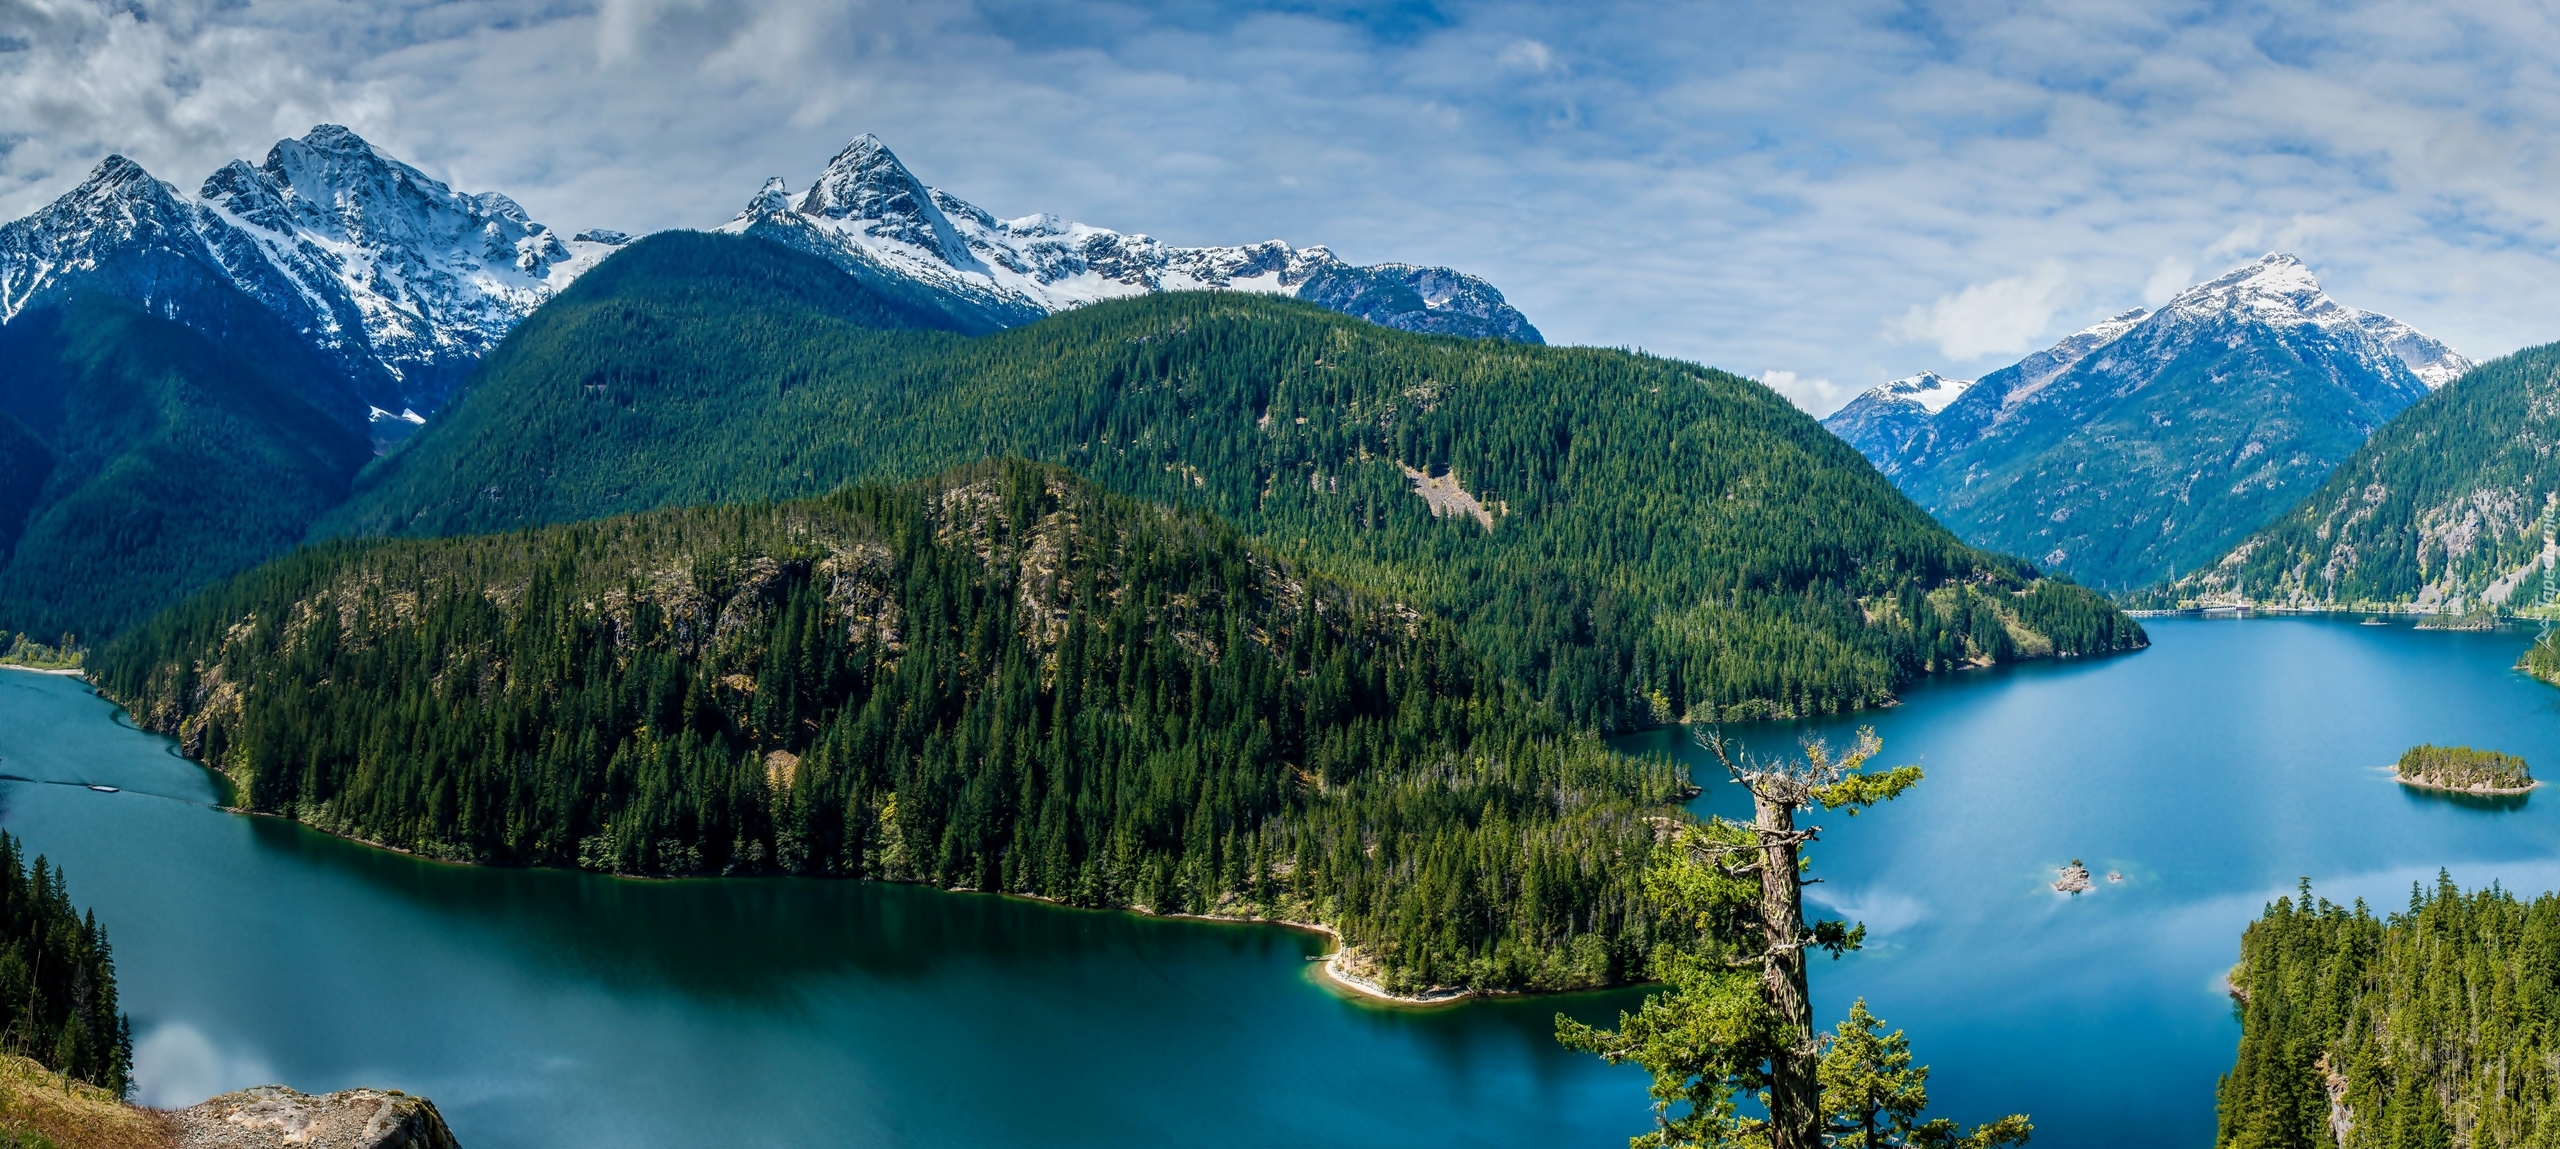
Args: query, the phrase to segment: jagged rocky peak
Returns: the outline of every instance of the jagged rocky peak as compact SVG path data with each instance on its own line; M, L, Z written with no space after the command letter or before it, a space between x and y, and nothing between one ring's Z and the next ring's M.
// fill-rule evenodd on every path
M797 208L804 213L841 219L851 217L881 220L924 217L929 210L930 192L915 178L875 134L865 133L852 141L830 161Z
M113 153L98 164L82 183L37 214L53 239L68 240L104 235L130 234L137 229L184 227L184 195L175 187L157 179L136 162Z
M156 180L122 156L108 157L84 183L39 212L0 228L0 321L79 291L129 299L218 336L229 328L221 293L235 288L307 343L347 389L327 401L343 408L349 396L383 410L434 410L453 382L520 320L615 246L601 241L565 241L504 195L462 193L385 153L342 125L320 125L298 139L279 140L258 165L235 159L206 177L194 196Z
M2393 318L2339 304L2327 294L2308 265L2289 253L2272 253L2180 293L2161 308L2162 314L2195 319L2238 319L2280 328L2313 327L2399 361L2429 389L2442 387L2473 367L2472 361L2440 342Z
M299 229L377 251L430 248L468 251L477 257L538 276L550 263L571 257L570 248L511 199L499 193L465 194L386 154L343 125L320 125L301 138L278 141L257 169L236 161L209 178L201 194L241 217L276 231Z
M1395 264L1353 267L1320 245L1297 249L1276 239L1241 246L1177 247L1147 235L1079 224L1043 212L1006 219L918 179L878 137L865 133L840 152L796 200L782 180L770 180L723 231L758 236L828 258L859 278L950 312L964 329L994 329L1099 300L1170 290L1228 289L1291 295L1392 327L1539 342L1542 338L1490 284L1452 270Z

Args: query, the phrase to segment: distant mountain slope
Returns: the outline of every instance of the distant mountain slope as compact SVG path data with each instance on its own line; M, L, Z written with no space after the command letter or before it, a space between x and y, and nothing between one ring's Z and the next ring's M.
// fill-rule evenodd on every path
M323 124L301 138L279 141L259 166L237 160L208 176L194 195L155 179L121 155L104 159L86 182L36 213L0 228L0 323L12 323L27 310L83 293L119 297L221 341L233 330L238 300L250 300L332 366L347 397L315 396L322 402L353 402L393 417L406 410L432 412L456 380L524 316L614 245L560 237L502 195L460 193L389 156L343 127Z
M2316 490L2211 565L2177 581L2173 598L2309 607L2389 606L2458 611L2486 606L2550 607L2560 589L2548 575L2554 502L2560 500L2560 343L2525 350L2481 365L2458 381L2415 404L2372 436Z
M724 231L761 238L827 258L884 295L944 310L956 329L978 333L1017 325L1070 307L1161 291L1220 289L1293 296L1386 326L1414 331L1543 343L1540 333L1486 281L1448 269L1395 264L1353 267L1321 247L1295 249L1277 240L1235 247L1175 247L1153 239L1039 215L1006 220L916 179L876 136L864 134L843 149L804 193L794 197L781 179L771 179Z
M910 478L994 455L1062 462L1122 493L1212 510L1292 560L1454 618L1473 647L1577 721L1614 725L1732 713L1812 713L1877 703L1915 674L1964 662L2138 645L2140 630L2083 590L2034 581L2032 568L1963 546L1811 420L1762 385L1698 366L1623 352L1430 338L1374 326L1301 303L1240 293L1172 293L1097 304L975 340L851 319L813 260L751 239L665 235L632 245L515 332L437 423L365 473L359 494L323 528L338 533L460 534L681 504L811 496L858 478Z
M1906 460L1928 457L1935 445L1931 440L1937 432L1936 417L1973 385L1973 381L1949 379L1934 372L1927 372L1890 382L1863 393L1824 421L1825 427L1846 440L1888 475L1897 479L1908 467Z
M1884 387L1868 393L1826 420L1940 520L1975 544L2026 556L2087 583L2121 589L2145 585L2207 562L2318 483L2378 425L2471 366L2459 353L2393 319L2336 304L2292 255L2270 255L2176 296L2156 312L2131 311L2074 334L2053 348L1983 377L1933 415Z
M349 481L371 454L362 422L312 404L309 396L330 370L281 329L258 330L255 307L239 306L243 321L223 343L115 298L83 296L24 312L0 331L0 630L91 637L113 631L197 587L294 546L318 514L345 498Z

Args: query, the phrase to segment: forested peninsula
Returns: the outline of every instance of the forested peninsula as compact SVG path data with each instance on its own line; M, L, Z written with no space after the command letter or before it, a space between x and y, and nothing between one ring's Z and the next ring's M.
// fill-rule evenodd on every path
M1642 977L1652 931L1638 876L1690 785L1675 762L1619 755L1471 651L1448 621L1264 552L1215 516L1117 497L1061 468L1000 460L902 486L866 485L813 501L677 510L453 540L346 542L308 549L215 587L96 652L91 677L138 718L231 778L244 807L436 858L650 875L783 873L916 881L1098 906L1323 922L1375 964L1386 987L1568 988Z
M1634 352L1414 335L1301 303L1230 292L1175 293L1103 303L977 339L929 329L827 262L757 240L672 232L635 243L581 279L513 332L433 424L359 477L356 496L321 525L321 534L451 536L674 506L820 496L852 480L908 481L988 458L1018 456L1064 465L1118 493L1220 514L1266 551L1446 617L1476 656L1578 725L1613 731L1664 722L1828 713L1883 703L1914 676L1961 666L2136 648L2142 630L2098 595L1961 543L1816 422L1759 382Z
M2560 897L2546 893L2527 903L2497 886L2465 893L2442 873L2432 889L2413 887L2405 911L2378 918L2360 901L2348 908L2314 897L2306 881L2296 897L2279 899L2246 931L2231 982L2243 1032L2235 1066L2220 1084L2217 1146L2226 1149L2429 1149L2446 1146L2536 1147L2560 1144L2560 947Z

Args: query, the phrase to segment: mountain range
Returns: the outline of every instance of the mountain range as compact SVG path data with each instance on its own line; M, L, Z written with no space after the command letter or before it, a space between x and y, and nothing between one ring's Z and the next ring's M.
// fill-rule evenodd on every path
M117 297L218 339L241 323L270 320L301 339L328 368L317 401L366 414L383 437L396 437L440 407L455 382L528 314L630 237L600 228L565 237L501 194L458 192L337 125L321 125L301 138L278 141L259 165L233 160L187 193L121 156L106 157L84 182L36 213L0 228L0 324L82 293ZM979 334L1094 301L1162 290L1227 289L1291 295L1406 330L1541 341L1538 332L1486 281L1448 269L1391 264L1354 268L1319 246L1296 250L1277 240L1238 247L1185 248L1041 214L1007 221L917 180L875 135L851 143L800 197L771 179L726 229L822 255L877 289L947 315L953 328Z
M1353 267L1319 245L1296 250L1278 239L1241 246L1186 247L1039 214L1007 220L918 180L876 136L864 134L839 153L803 193L793 195L781 178L772 179L722 231L761 238L826 258L883 294L940 310L957 330L981 334L1089 303L1161 291L1220 289L1296 297L1386 326L1412 331L1541 343L1542 335L1485 280L1448 269L1396 264Z
M501 194L464 194L383 153L344 127L325 124L299 139L279 141L259 165L236 160L208 176L193 194L157 179L123 156L109 156L80 185L30 216L0 227L0 324L86 293L118 298L219 340L243 323L277 324L325 365L314 399L389 423L411 421L438 406L458 378L538 305L613 248L591 237L565 239Z
M1961 664L2138 645L2140 631L2087 592L2040 582L2031 566L1963 546L1879 477L1850 448L1765 386L1696 365L1615 351L1417 337L1293 300L1246 292L1175 292L1106 301L984 337L942 331L817 257L747 237L673 232L634 243L543 308L494 354L445 414L361 476L356 494L319 526L323 534L445 536L512 530L662 507L817 496L850 481L917 479L984 458L1012 456L1064 465L1123 494L1216 513L1274 552L1450 618L1475 651L1576 722L1618 728L1691 715L1828 712L1883 702L1912 676Z
M2325 293L2308 267L2291 255L2271 254L2180 293L2159 308L2113 315L2013 365L1968 382L1926 373L1872 389L1824 420L1924 507L1971 543L2031 557L2042 566L2094 585L2122 589L2148 585L2211 561L2319 483L2386 420L2472 367L2460 353L2395 319L2339 304Z
M436 417L466 377L529 316L633 239L601 228L564 235L501 194L459 192L334 124L274 144L261 163L231 162L188 192L112 155L66 195L0 230L0 627L42 634L110 632L174 595L295 545L322 512L346 500L359 468ZM1185 248L1041 216L1005 221L917 181L876 138L864 135L835 159L805 196L782 196L775 180L729 228L821 256L894 325L984 333L1092 302L1157 291L1221 288L1301 298L1393 327L1536 342L1540 335L1483 280L1443 268L1349 266L1320 247Z

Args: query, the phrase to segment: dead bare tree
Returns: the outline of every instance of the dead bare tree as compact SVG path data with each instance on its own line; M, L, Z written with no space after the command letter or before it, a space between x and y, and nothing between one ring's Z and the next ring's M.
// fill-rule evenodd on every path
M1771 1149L1822 1149L1825 1122L1818 1073L1822 1051L1809 1000L1807 949L1821 948L1836 953L1859 946L1865 929L1828 921L1806 925L1801 895L1806 879L1801 849L1817 838L1821 827L1797 825L1798 813L1819 807L1856 813L1862 807L1893 798L1922 779L1918 766L1904 766L1870 776L1861 770L1883 747L1873 728L1862 728L1850 748L1837 754L1821 739L1805 739L1800 758L1758 758L1728 743L1719 728L1700 731L1695 737L1754 798L1753 822L1725 824L1741 834L1690 834L1682 842L1696 860L1731 880L1757 882L1758 901L1733 917L1745 942L1727 961L1760 966L1760 992L1772 1025L1766 1035L1768 1132Z

